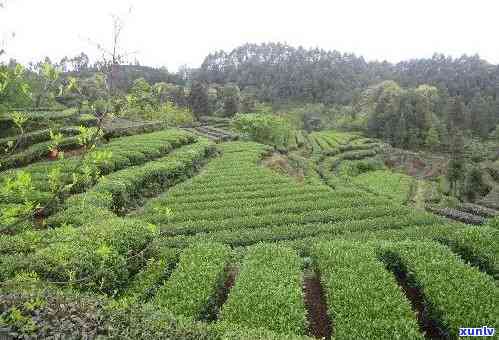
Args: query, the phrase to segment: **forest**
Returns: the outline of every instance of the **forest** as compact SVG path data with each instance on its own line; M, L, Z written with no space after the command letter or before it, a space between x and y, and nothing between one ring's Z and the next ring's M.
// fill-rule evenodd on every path
M208 54L199 67L181 67L175 72L130 61L113 46L95 61L83 52L78 55L23 64L11 58L0 65L0 338L10 339L458 339L465 333L494 334L499 318L499 248L499 67L475 55L449 56L442 54L399 62L369 61L354 54L271 42L241 46ZM120 23L114 18L114 43L119 41ZM8 57L8 46L0 54Z

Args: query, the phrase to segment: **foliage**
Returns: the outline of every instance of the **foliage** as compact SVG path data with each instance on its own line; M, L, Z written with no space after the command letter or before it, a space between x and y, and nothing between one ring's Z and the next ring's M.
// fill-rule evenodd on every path
M6 173L1 180L7 180L11 178L16 178L18 172L23 171L32 178L36 178L36 181L32 181L33 189L26 194L30 201L38 201L42 206L50 202L48 174L55 168L60 167L62 184L67 185L71 194L83 191L97 180L95 176L99 174L104 175L132 165L137 165L166 154L176 147L194 141L194 137L188 133L175 130L165 131L118 139L92 149L85 157L85 164L80 164L80 159L74 158L63 159L51 162L43 162L32 165L21 170L13 170ZM17 193L6 194L6 202L18 202ZM129 146L134 146L135 150L126 150ZM127 130L120 133L125 135Z
M99 214L103 213L107 215L112 211L116 213L123 213L144 195L151 194L163 189L192 174L207 156L212 155L212 144L204 142L200 142L179 149L166 156L153 161L147 162L143 155L137 162L146 164L139 166L131 167L118 171L118 168L112 173L99 179L93 188L85 193L73 196L65 203L63 209L51 218L51 223L57 225L68 223L75 225L80 225L100 218ZM177 138L177 143L182 143L178 135L169 134L170 139ZM163 144L163 152L168 153L172 147ZM183 143L189 143L194 139L186 139ZM137 156L131 153L129 157Z
M406 203L410 199L409 195L410 193L411 183L415 180L411 177L403 174L394 173L386 170L378 170L376 171L371 171L360 175L352 179L352 183L364 187L380 196L390 198L399 203Z
M174 184L179 180L185 177L190 177L203 163L207 157L213 154L213 146L210 142L200 141L191 145L178 148L166 156L153 161L147 162L146 164L117 171L103 178L96 184L92 190L86 192L111 193L113 198L112 210L118 213L122 212L127 208L133 205L134 201L144 195L148 196Z
M499 123L495 128L490 134L490 138L491 138L499 142Z
M260 245L248 252L227 302L222 308L221 322L212 325L195 323L170 315L169 308L179 308L181 314L188 309L179 307L195 300L202 319L211 312L212 299L223 275L224 264L217 267L217 281L208 269L216 263L207 256L210 250L198 251L196 257L206 262L202 269L186 270L198 262L186 260L174 272L179 272L184 268L188 275L169 276L178 252L213 242L221 243L220 247L251 245L260 242L279 241L306 253L320 240L347 239L371 240L376 239L439 239L472 264L489 273L494 273L497 263L494 228L464 229L460 224L449 224L434 216L412 210L350 185L333 190L320 183L302 184L257 164L270 148L257 143L237 142L221 144L223 155L211 161L199 176L169 189L167 194L148 201L143 209L125 218L116 217L115 212L121 212L145 195L161 191L179 181L191 176L193 172L213 150L213 145L202 141L192 144L195 139L185 132L171 130L140 136L118 138L95 149L113 151L106 160L94 159L101 174L110 174L101 178L83 195L77 195L65 201L64 209L46 222L54 229L23 232L13 236L0 237L0 276L4 281L23 271L36 272L41 281L62 281L76 291L86 291L120 296L105 312L113 327L104 324L106 335L119 337L129 333L139 339L144 334L169 334L181 338L190 334L194 337L243 338L249 334L266 338L289 337L264 330L247 330L240 326L257 319L263 323L257 327L270 328L277 332L304 334L306 326L301 283L301 259L287 247L275 245ZM368 314L369 308L382 293L396 300L398 290L391 290L393 279L372 256L372 247L337 242L326 252L327 258L358 258L362 265L348 275L359 278L356 284L345 285L343 292L356 292L355 299L350 299L349 311L357 303L364 313L380 318L384 313ZM349 159L373 147L370 142L347 134L327 132L314 135L318 145L337 157L347 153ZM71 158L43 165L37 164L27 168L50 174L43 182L46 187L52 186L52 177L64 177L64 166ZM171 289L173 296L188 295L194 299L180 299L178 303L165 303L165 310L157 311L158 288L170 286L182 286L182 290ZM380 277L378 290L357 290L365 276L362 270ZM364 317L367 331L393 326ZM234 324L225 316L230 310L234 306L233 316L247 315ZM414 320L404 313L390 313L393 320ZM264 310L255 313L255 298L263 306ZM269 288L272 293L256 296L244 292L264 292ZM326 265L327 270L340 270L340 265ZM207 279L198 279L202 273L212 275ZM285 317L275 320L274 316L283 313ZM264 288L250 290L257 284ZM197 290L190 292L196 287L210 287ZM371 299L358 299L365 294ZM146 262L152 252L154 259ZM482 281L483 275L472 279ZM340 282L335 274L334 284ZM251 308L242 307L246 301ZM404 308L399 302L395 308ZM191 278L193 284L185 284Z
M209 104L208 94L206 86L201 82L196 81L191 86L189 95L188 100L189 106L193 113L198 117L202 115L206 115L208 112Z
M456 195L458 188L457 186L459 182L464 177L465 165L463 159L459 157L460 158L456 157L451 159L448 164L447 171L447 177L451 185L451 192Z
M306 315L301 284L301 261L297 254L290 249L274 245L258 245L249 249L243 263L235 285L230 292L228 300L224 305L221 312L221 322L229 322L252 328L266 328L279 333L290 334L304 334L307 324ZM256 305L255 301L260 301Z
M366 339L402 337L408 339L422 339L415 317L408 302L393 277L376 258L376 254L372 246L357 243L340 242L320 243L313 246L312 253L328 302L328 313L334 323L335 328L335 338L340 339L361 338Z
M237 114L232 121L232 125L235 130L247 136L253 140L261 143L273 145L280 147L286 146L289 136L289 131L291 128L288 122L283 118L268 114Z
M402 222L408 217L408 209L391 204L385 199L371 195L360 190L356 191L351 189L331 193L328 187L321 184L311 185L300 185L290 178L279 175L268 169L256 167L256 163L265 151L263 145L234 142L224 144L224 155L219 159L210 162L203 174L188 182L171 189L168 194L148 202L139 217L151 223L165 226L162 231L168 235L187 234L206 232L223 234L223 230L243 233L246 228L250 234L262 232L265 227L282 226L287 233L303 224L316 223L328 223L382 216L397 216ZM168 207L168 214L161 212L161 207ZM424 216L419 217L424 223L429 220Z
M193 119L193 115L187 107L174 104L173 98L169 95L170 85L163 83L158 83L151 86L142 78L138 78L134 83L129 93L126 97L126 103L120 107L119 115L125 117L144 120L162 121L171 126L175 126L192 123Z
M25 149L4 158L0 164L0 169L4 170L7 169L24 166L42 160L49 155L50 150L59 150L72 149L81 147L80 141L79 141L77 136L64 137L61 133L56 133L57 138L53 140L50 140L32 145Z
M44 129L26 133L22 135L20 135L13 137L6 137L0 139L0 148L4 148L4 153L7 155L19 150L24 149L33 145L48 141L50 138L50 131L55 131L62 134L66 136L72 136L78 134L79 131L77 127L65 127L67 128L49 129Z
M157 259L152 258L148 260L143 269L135 275L132 281L120 296L116 303L119 306L133 305L149 299L156 294L157 291L170 275L178 260L176 252L173 256Z
M137 118L144 120L159 121L165 122L169 126L174 126L187 125L192 123L194 119L192 112L188 108L176 106L176 105L169 101L167 101L160 106L156 108L151 108L148 110L140 111L134 108L130 108L128 107L121 113L124 117Z
M49 104L53 104L56 96L60 91L57 85L60 75L60 71L53 65L49 61L45 61L45 62L38 66L38 80L40 83L39 88L37 88L36 95L34 101L35 108L51 106Z
M0 307L0 325L7 328L10 335L21 338L31 338L35 339L81 337L94 337L98 334L103 333L108 326L104 326L103 319L105 318L103 308L104 301L98 298L76 297L49 289L39 292L17 293L2 293ZM54 306L61 306L55 309Z
M55 132L55 133L51 130L49 131L50 137L49 151L57 150L62 141L64 137L61 132Z
M225 85L222 91L223 93L223 98L224 112L225 116L230 117L234 116L240 110L240 106L241 98L239 87L237 85L229 84Z
M489 226L493 228L499 229L499 217L497 217L495 218L490 220L489 222Z
M493 323L497 316L497 302L499 298L496 284L492 278L474 268L467 266L446 247L431 242L407 243L400 243L383 246L384 257L387 264L397 272L405 272L409 277L409 283L423 292L429 318L437 321L440 325L445 336L457 337L459 328L463 325L485 325ZM463 310L469 311L464 314Z
M428 131L427 138L426 136L425 142L425 146L431 150L437 150L441 143L440 138L438 134L438 131L433 127L431 127Z
M433 126L439 131L440 141L445 144L446 129L442 129L440 123L456 124L459 128L471 130L473 134L485 138L497 122L496 84L498 80L494 65L488 63L476 55L451 58L437 53L430 58L416 59L395 64L387 63L371 63L356 55L324 50L297 48L281 43L246 44L231 51L219 51L208 55L193 79L218 84L234 83L245 91L249 87L256 100L275 103L303 102L315 105L348 105L339 115L332 112L319 115L330 120L333 116L342 117L342 125L357 128L364 128L363 117L372 117L369 129L371 133L402 146L417 148L425 144L429 128ZM465 110L460 114L453 113L460 105L452 107L453 98L461 95ZM307 117L317 116L317 110L308 110ZM387 90L392 92L383 94Z
M337 174L340 176L345 176L354 177L364 173L370 172L372 171L383 170L385 167L383 163L380 159L374 158L368 158L362 160L356 161L352 161L346 160L341 162L340 167L339 165Z
M127 96L127 101L129 106L136 107L140 110L144 110L152 108L154 104L153 93L153 88L142 78L138 78L140 79L135 80Z
M100 221L89 224L76 229L71 227L67 230L60 228L52 236L52 241L45 246L38 248L34 254L30 268L42 277L54 281L59 281L85 289L112 294L118 289L123 287L128 281L133 262L131 255L139 253L157 234L157 229L145 223L139 223L101 215Z
M349 126L407 148L451 151L449 178L454 188L471 199L485 192L485 171L465 165L464 155L478 162L491 158L477 137L486 138L496 124L495 74L488 64L475 57L416 60L395 65L366 62L355 56L317 50L295 49L282 44L248 45L229 54L222 52L209 56L201 67L176 78L163 71L118 64L112 80L94 70L84 55L58 64L44 62L26 71L14 64L0 66L0 109L21 109L32 104L77 106L70 112L16 112L0 119L2 148L8 156L2 159L2 169L29 165L3 172L0 181L0 291L0 325L20 337L67 337L152 338L298 338L306 332L301 255L312 255L326 287L336 337L420 337L413 314L392 276L374 256L381 254L391 270L405 270L424 295L426 308L452 336L462 324L491 324L497 317L495 281L498 271L496 219L476 229L403 206L413 187L409 178L386 170L377 155L383 144L349 133L324 131L307 134L297 128L312 130L332 126ZM222 143L222 156L211 161L199 176L193 176L216 151L214 144L180 130L155 131L169 125L186 125L206 114L231 116L238 112L232 126L252 140L309 156L307 176L302 183L264 167L259 162L272 148L256 143ZM218 296L228 262L241 260L240 272L216 323L199 323L191 319L211 320L215 317L214 298ZM49 162L38 162L52 149L61 150L81 145L86 153ZM156 121L148 124L132 123L125 119L102 132L102 114L111 110L126 118ZM72 296L22 296L27 288L34 291L54 286ZM83 298L82 292L98 299L107 294L106 306ZM228 119L207 118L202 121L227 125ZM300 100L299 106L283 101ZM108 96L111 81L114 97ZM138 205L145 207L127 214Z
M463 194L468 200L472 201L479 197L483 196L487 192L487 188L482 177L482 172L480 168L475 165L470 168L467 172L465 176L463 190Z
M28 173L20 171L14 176L5 178L2 182L2 185L0 189L0 198L2 198L2 202L9 202L7 198L10 197L16 197L15 203L1 203L2 210L0 214L0 226L6 226L10 225L18 220L19 216L23 216L30 215L39 205L34 201L30 199L30 194L34 188L33 189L32 178Z
M25 78L25 68L20 64L16 64L13 67L0 64L0 109L15 108L19 108L29 104L31 100L31 89L29 84Z
M192 246L188 248L181 254L179 262L170 279L159 289L155 299L156 305L171 311L175 314L184 316L195 319L206 317L209 312L210 306L218 288L223 283L224 275L224 271L231 250L226 246L219 244L201 243Z

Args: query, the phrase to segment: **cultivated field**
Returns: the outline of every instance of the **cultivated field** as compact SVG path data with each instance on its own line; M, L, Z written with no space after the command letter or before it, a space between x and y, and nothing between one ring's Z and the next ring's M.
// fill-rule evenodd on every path
M306 172L303 182L265 167L261 161L273 152L269 146L247 141L228 141L237 138L223 125L188 130L168 128L157 124L139 125L108 130L107 141L96 148L111 155L104 161L94 159L103 176L96 181L73 188L54 205L50 197L50 170L60 164L63 178L70 184L72 170L80 157L77 152L61 160L48 160L46 152L47 134L43 127L29 132L29 141L19 153L11 156L2 165L2 185L8 185L7 178L30 174L30 198L40 203L41 211L36 221L27 221L13 228L3 228L0 237L0 278L3 289L12 294L49 287L68 296L105 297L106 304L115 308L142 308L165 311L182 321L182 328L191 330L194 337L211 334L230 339L281 339L319 337L339 339L457 339L460 327L496 327L499 319L499 231L491 225L474 226L453 221L413 207L410 203L415 183L412 177L388 170L378 156L383 152L383 143L348 133L329 131L309 134L299 131L291 139L290 153L299 151L306 159ZM17 188L1 199L0 207L19 205ZM69 151L77 129L62 128ZM30 314L28 306L21 314Z

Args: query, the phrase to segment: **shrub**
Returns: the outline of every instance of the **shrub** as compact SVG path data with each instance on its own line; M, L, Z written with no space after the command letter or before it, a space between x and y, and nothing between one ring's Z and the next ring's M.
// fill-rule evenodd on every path
M82 114L78 116L78 124L88 127L96 126L98 122L98 120L94 115L90 114Z
M6 329L11 337L16 338L43 339L94 338L105 333L105 328L110 327L104 325L103 320L106 316L102 308L106 301L98 298L76 297L64 293L45 290L38 293L9 293L0 295L0 337Z
M156 292L160 286L170 275L177 262L177 256L173 256L168 258L152 259L154 258L149 259L144 268L140 272L136 274L132 281L120 296L117 304L124 305L138 304L150 299Z
M109 143L98 146L95 152L89 152L86 157L92 164L93 170L103 174L107 174L133 165L140 164L165 155L176 147L196 141L196 137L189 133L173 129L142 135L115 139ZM21 173L31 178L33 187L28 193L28 200L32 200L43 206L51 199L50 173L53 169L60 168L60 179L63 185L72 184L74 171L77 175L84 176L84 169L77 168L79 161L76 157L50 162L43 162L31 165L25 168L6 172L0 179L0 184L5 183ZM83 191L93 184L93 179L72 187L70 193L77 193ZM19 195L14 194L1 198L7 202L18 203ZM100 153L104 153L110 157L101 158L94 157ZM45 207L48 212L54 207Z
M83 194L76 195L68 199L64 204L63 209L49 219L49 223L53 226L69 223L77 226L98 219L113 216L113 213L122 213L144 194L153 192L173 185L179 181L191 176L207 158L215 153L214 143L203 141L197 143L179 148L167 156L140 166L130 167L107 176L102 177L92 189Z
M199 243L188 248L182 253L178 264L170 279L159 289L155 299L155 304L172 312L177 315L182 315L194 319L206 317L205 313L209 313L210 306L218 288L223 281L223 275L230 253L230 248L224 245L213 243Z
M268 114L237 114L232 121L232 125L234 129L253 140L261 143L273 145L277 147L282 148L288 145L289 131L291 128L290 124L284 118Z
M335 242L320 243L312 247L312 255L316 264L328 301L328 313L334 323L335 339L375 339L388 338L423 339L410 305L394 279L393 275L386 270L381 262L377 260L374 248L368 245L352 242L339 241Z
M35 250L32 269L41 276L51 281L67 281L81 288L110 293L124 286L129 277L129 267L132 263L133 255L139 253L158 233L157 228L152 225L132 220L126 220L118 218L104 220L76 229L63 240L57 240L47 246ZM57 232L51 236L57 238Z
M230 293L227 301L222 308L220 319L224 322L235 323L244 327L255 328L265 328L282 334L304 334L307 326L306 314L303 299L301 266L302 262L296 253L288 248L272 245L265 245L261 244L254 247L249 250L244 260L236 282Z
M490 220L488 224L490 227L494 228L499 229L499 217L497 217L495 218Z
M499 318L498 310L499 293L496 284L492 278L465 264L446 247L433 242L402 242L395 244L386 244L381 246L384 260L394 272L406 272L409 284L422 291L429 318L438 322L444 335L453 338L457 338L459 327L469 327L464 325L475 325L470 327L480 327L484 325L492 325Z

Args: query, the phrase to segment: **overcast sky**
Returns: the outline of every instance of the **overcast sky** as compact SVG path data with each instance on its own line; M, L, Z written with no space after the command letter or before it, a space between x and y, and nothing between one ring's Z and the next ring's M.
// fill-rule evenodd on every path
M14 30L15 38L7 40L7 55L23 62L41 60L45 55L57 61L65 55L72 56L82 51L93 57L97 56L97 50L87 42L87 38L109 45L111 38L111 13L126 14L130 5L134 10L126 17L126 26L123 33L123 47L129 51L137 51L136 57L143 65L166 66L171 71L184 64L197 67L208 53L221 49L228 50L247 42L257 43L275 41L286 42L294 46L317 47L355 53L369 60L386 60L394 62L411 58L430 57L435 51L454 56L478 53L483 59L499 64L499 0L341 0L308 1L278 0L161 0L127 0L7 0L6 8L0 11L0 37L5 37Z

